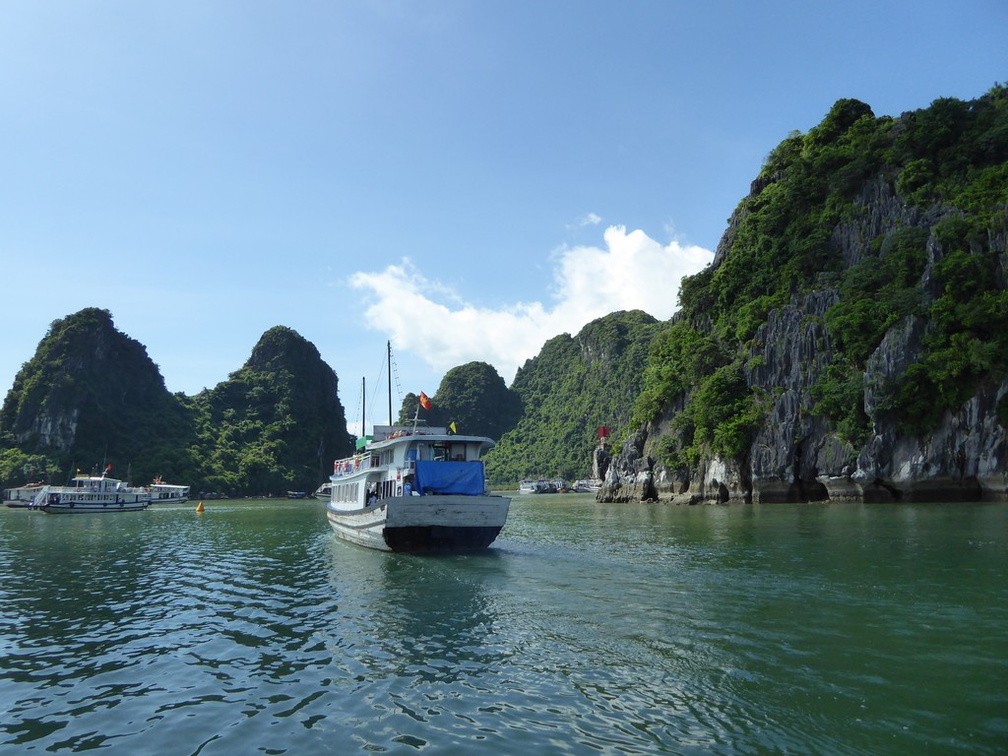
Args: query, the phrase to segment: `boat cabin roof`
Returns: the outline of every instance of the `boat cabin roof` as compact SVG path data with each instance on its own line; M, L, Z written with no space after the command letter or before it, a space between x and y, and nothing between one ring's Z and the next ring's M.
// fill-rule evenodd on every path
M417 441L449 441L455 443L478 443L485 449L492 447L495 443L492 439L482 436L474 436L449 433L447 428L422 426L402 425L384 426L380 425L374 427L372 445L377 445L406 438Z

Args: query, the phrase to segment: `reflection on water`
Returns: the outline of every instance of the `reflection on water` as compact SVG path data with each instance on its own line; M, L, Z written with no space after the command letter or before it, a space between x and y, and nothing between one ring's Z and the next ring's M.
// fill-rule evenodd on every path
M201 754L355 752L515 753L740 753L773 752L886 753L963 750L997 754L1008 739L1008 580L1008 510L1003 506L909 506L809 505L694 507L596 504L589 496L517 497L496 548L479 555L424 557L378 553L340 542L328 531L323 510L310 502L217 502L202 517L177 506L122 516L65 516L10 510L0 513L0 752L74 752L106 747L114 752Z

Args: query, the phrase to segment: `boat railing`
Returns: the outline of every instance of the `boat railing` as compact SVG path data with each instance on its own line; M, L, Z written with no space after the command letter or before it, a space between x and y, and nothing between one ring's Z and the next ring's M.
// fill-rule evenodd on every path
M371 460L372 454L359 454L352 457L338 460L334 464L334 477L343 477L357 473L361 469L373 466Z

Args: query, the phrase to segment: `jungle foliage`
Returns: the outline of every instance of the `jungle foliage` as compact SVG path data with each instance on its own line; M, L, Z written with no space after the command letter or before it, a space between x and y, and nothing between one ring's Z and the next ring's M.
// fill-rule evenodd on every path
M445 374L434 396L429 411L419 407L419 396L409 393L404 400L398 422L408 424L416 414L430 426L448 427L454 424L455 433L486 436L497 440L517 424L522 412L521 399L515 391L508 389L503 379L492 366L485 362L474 361L451 369Z
M590 475L592 450L597 442L597 427L621 427L629 422L634 401L641 390L649 345L661 324L646 313L638 310L616 312L588 323L574 338L565 333L546 342L537 356L518 370L512 388L520 398L523 410L517 425L499 439L497 446L487 455L487 471L492 482L513 482L529 476L560 477L572 480Z
M311 491L331 473L331 462L353 450L342 406L337 396L338 380L332 369L323 362L315 346L287 327L277 326L264 333L245 365L213 389L203 391L190 400L196 422L196 440L189 449L197 470L195 477L211 489L246 494L280 493L289 490Z

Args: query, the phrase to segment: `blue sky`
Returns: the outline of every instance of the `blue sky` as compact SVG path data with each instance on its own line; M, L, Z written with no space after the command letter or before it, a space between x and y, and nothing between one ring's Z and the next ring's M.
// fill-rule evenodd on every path
M264 330L288 325L313 343L340 377L340 396L352 422L359 411L361 378L377 384L387 339L392 339L401 390L433 394L447 368L485 359L510 383L517 368L550 338L614 310L639 307L662 319L674 312L679 279L708 264L727 222L770 150L792 131L815 126L838 98L857 97L882 116L924 107L940 96L973 99L1008 77L1008 5L1001 0L949 2L609 2L546 0L287 2L177 0L171 3L5 0L0 6L0 284L5 292L0 340L0 390L5 393L53 321L91 305L111 310L118 329L145 344L171 390L192 394L215 385L244 363Z

